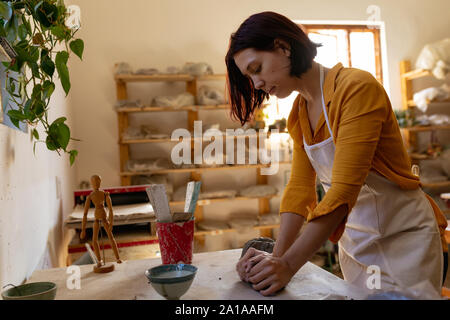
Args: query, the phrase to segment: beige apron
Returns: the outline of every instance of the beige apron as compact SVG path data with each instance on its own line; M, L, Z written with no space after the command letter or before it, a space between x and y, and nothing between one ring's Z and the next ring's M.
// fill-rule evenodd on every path
M421 189L411 190L402 190L397 185L373 171L370 171L361 189L355 205L348 216L344 232L339 242L339 259L344 279L360 287L374 289L367 284L373 274L373 266L379 268L381 287L375 289L390 290L395 288L406 289L427 280L440 294L441 290L443 263L442 248L439 231L431 205ZM330 133L330 138L322 142L312 145L307 145L303 137L304 148L326 192L330 189L332 178L332 171L335 149L332 132L324 102L322 93L322 104L324 116ZM323 69L320 64L320 86L322 92L323 80Z

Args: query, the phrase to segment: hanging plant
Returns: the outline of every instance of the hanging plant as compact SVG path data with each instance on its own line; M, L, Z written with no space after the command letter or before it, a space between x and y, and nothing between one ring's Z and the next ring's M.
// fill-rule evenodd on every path
M70 163L73 164L78 153L77 150L68 150L69 140L74 140L66 123L66 118L62 117L52 121L48 118L49 103L55 88L54 77L57 75L67 97L71 87L67 63L72 52L82 60L84 45L83 40L75 38L77 30L68 27L65 22L68 16L67 8L62 0L18 0L14 1L0 1L0 36L7 40L16 53L15 57L9 62L2 62L6 69L6 90L10 97L9 102L15 104L15 108L7 113L13 124L19 128L20 122L30 125L32 138L34 142L33 151L35 151L36 142L44 142L49 150L55 151L59 154L67 152L70 156ZM40 124L44 127L46 137L40 137L36 128ZM19 73L18 77L11 77L12 72Z

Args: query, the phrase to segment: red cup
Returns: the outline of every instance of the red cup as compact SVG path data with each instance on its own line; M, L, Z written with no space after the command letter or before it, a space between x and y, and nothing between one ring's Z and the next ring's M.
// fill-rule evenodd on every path
M161 254L163 264L177 264L182 263L187 264L191 264L192 260L193 252L194 224L194 219L183 222L169 222L165 223L159 222L156 223L157 232Z

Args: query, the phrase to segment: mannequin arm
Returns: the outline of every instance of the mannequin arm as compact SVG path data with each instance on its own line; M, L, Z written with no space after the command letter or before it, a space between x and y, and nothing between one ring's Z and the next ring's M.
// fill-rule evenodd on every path
M91 203L90 197L89 195L86 199L84 208L84 212L82 222L82 227L81 238L83 239L85 236L85 231L87 219L87 214L90 207L90 201Z
M105 195L106 201L109 211L109 221L110 227L112 230L113 222L113 211L111 198L108 191L107 193L106 191Z

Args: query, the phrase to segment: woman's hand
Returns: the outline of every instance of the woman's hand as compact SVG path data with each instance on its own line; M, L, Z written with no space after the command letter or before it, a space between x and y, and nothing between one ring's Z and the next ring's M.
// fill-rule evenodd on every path
M247 265L253 266L248 272L248 281L253 283L253 288L265 296L271 295L275 293L286 286L297 271L292 269L284 259L279 257L275 257L271 254L264 252L263 253L253 257L248 260Z
M236 270L241 280L244 281L248 282L248 278L247 271L245 270L249 270L251 269L251 265L249 263L249 259L258 255L265 253L266 252L262 251L256 249L252 247L250 247L246 252L242 258L240 259L236 265Z

